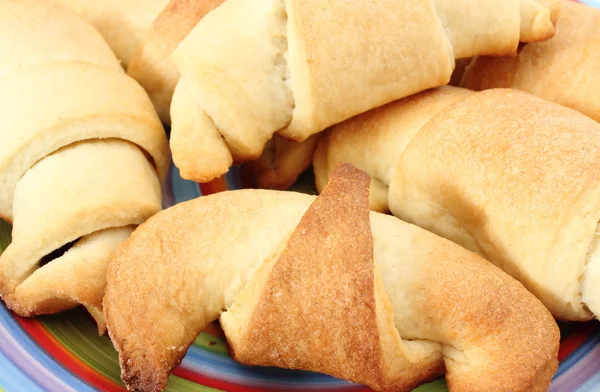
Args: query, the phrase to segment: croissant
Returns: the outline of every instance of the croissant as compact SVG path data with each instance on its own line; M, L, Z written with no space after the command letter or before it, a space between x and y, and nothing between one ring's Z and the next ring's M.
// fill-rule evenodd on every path
M505 58L477 57L467 67L462 77L461 86L475 90L508 87L525 91L543 98L577 110L600 122L600 101L597 96L600 89L600 79L597 74L600 67L600 10L586 5L572 2L563 2L560 25L554 38L544 43L537 43L524 46L517 57Z
M149 95L163 123L170 124L170 108L172 96L179 77L176 67L170 56L172 52L198 22L210 11L222 4L224 0L171 0L164 10L160 13L149 28L144 38L133 53L127 69L128 74L139 82Z
M450 391L545 391L556 369L559 331L549 312L522 285L480 257L426 231L389 216L368 212L368 176L349 165L342 165L332 173L330 184L318 198L300 193L259 190L228 191L192 200L162 211L137 228L120 247L109 267L104 309L110 335L119 355L123 379L130 390L159 391L166 387L169 373L181 360L199 332L219 316L234 359L244 364L316 371L367 385L379 391L406 391L445 372Z
M55 0L74 11L99 31L120 60L126 70L134 52L143 41L148 30L153 22L162 10L166 7L169 0L103 0L99 1L87 0Z
M333 127L320 140L313 162L317 188L323 189L331 170L339 162L351 162L374 178L377 208L384 211L388 207L399 218L418 225L480 254L520 281L545 304L555 317L567 320L588 320L600 314L600 259L598 251L598 222L600 218L600 124L575 111L516 90L494 89L476 93L461 88L443 87L404 99L356 117Z
M519 41L535 41L549 39L554 33L554 24L558 16L558 1L513 0L491 1L462 0L404 1L269 0L258 2L251 0L228 0L201 20L171 54L181 77L175 89L171 107L171 146L174 161L184 178L205 182L224 174L232 164L257 159L268 141L276 134L294 141L302 141L328 127L359 113L428 88L446 84L450 79L456 58L469 57L478 54L507 55L516 53Z
M0 257L0 294L10 309L23 316L60 312L82 303L96 320L101 331L105 328L101 305L106 279L107 264L118 246L132 231L134 227L161 209L160 179L164 178L169 163L168 146L164 131L149 99L141 87L125 74L114 55L97 31L69 10L50 1L30 0L1 0L0 5L0 116L0 217L13 224L12 242Z
M203 16L225 0L116 0L100 1L78 0L57 0L76 12L95 27L104 37L121 61L129 76L133 77L147 92L162 122L170 125L169 109L174 88L179 78L177 70L169 55Z

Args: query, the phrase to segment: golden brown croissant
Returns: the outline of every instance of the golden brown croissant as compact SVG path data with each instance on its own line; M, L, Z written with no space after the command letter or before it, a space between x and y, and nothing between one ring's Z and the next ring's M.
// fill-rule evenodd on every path
M557 318L569 320L588 320L600 314L600 254L598 248L598 222L600 218L600 124L575 111L516 90L498 89L476 93L465 89L445 87L418 94L356 117L331 128L320 141L313 164L318 189L323 189L331 170L340 162L350 162L370 174L376 186L378 209L385 210L388 202L393 214L406 221L416 224L482 255L519 280L544 303Z
M583 4L566 1L562 5L560 24L555 37L547 42L531 44L524 46L517 57L503 58L478 57L468 66L462 77L461 86L475 90L506 87L522 90L543 98L577 110L600 122L600 101L598 93L600 89L600 79L597 74L600 66L600 10Z
M159 179L165 175L168 165L168 147L163 129L150 101L142 88L124 73L116 58L98 32L69 10L50 1L34 0L1 0L0 5L0 91L0 114L2 121L0 132L0 217L13 223L12 242L0 257L0 294L9 307L21 316L58 312L83 303L96 320L101 331L104 325L101 303L104 291L107 264L118 245L130 234L134 227L161 209L161 192Z
M234 358L245 364L311 370L363 383L382 391L406 391L444 372L451 391L545 391L557 366L558 329L549 312L522 285L480 257L426 231L390 216L368 212L368 176L348 165L342 165L332 175L330 184L318 198L298 193L261 190L227 191L183 203L155 215L142 225L123 243L110 265L104 307L109 333L119 354L123 380L130 389L155 392L165 388L170 371L177 366L200 331L219 316Z
M205 182L225 173L233 163L258 159L265 145L275 134L296 141L301 141L333 124L370 109L429 88L446 84L450 79L456 58L470 57L477 54L508 55L516 53L519 41L534 41L548 39L553 35L558 9L558 1L513 0L491 1L470 0L402 1L270 0L257 2L253 0L228 0L201 20L172 54L181 77L174 92L171 110L172 125L171 146L175 163L184 178Z

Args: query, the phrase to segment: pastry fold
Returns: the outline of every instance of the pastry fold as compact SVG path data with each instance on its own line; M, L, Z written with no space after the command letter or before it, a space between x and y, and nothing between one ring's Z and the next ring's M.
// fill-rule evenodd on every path
M356 117L331 128L321 140L313 162L318 190L323 188L331 171L339 162L350 162L369 173L378 185L378 201L387 200L389 204L379 203L378 209L385 210L388 206L393 214L404 220L418 225L480 254L520 281L544 303L557 318L569 320L588 320L600 314L597 276L600 269L597 247L597 227L600 217L600 124L575 111L516 90L496 89L476 93L464 89L445 87L424 92Z
M221 4L225 0L105 0L99 1L77 0L57 0L76 12L99 31L115 53L130 76L136 80L147 92L163 124L170 124L170 104L174 89L179 77L176 67L170 58L171 53L204 15Z
M330 184L319 198L298 193L261 190L228 191L179 204L154 216L136 229L118 250L109 268L104 308L110 335L119 355L123 379L130 389L155 392L165 388L171 371L178 365L200 331L219 316L234 358L242 363L321 372L368 385L377 390L406 391L445 372L450 391L545 391L556 368L559 337L557 326L548 311L521 284L475 254L433 234L389 216L368 211L368 176L349 165L342 165L333 172Z
M144 40L148 30L155 19L167 5L170 0L103 0L99 1L79 0L55 0L73 11L99 31L120 60L124 68L127 69L135 51Z
M71 11L51 1L31 0L5 0L0 5L0 25L6 34L0 34L0 114L3 120L0 130L0 216L13 224L12 242L0 256L0 294L10 309L23 316L53 313L83 304L96 320L100 331L105 330L101 302L106 281L106 267L116 248L132 231L134 227L161 209L160 179L166 175L169 153L164 131L150 101L142 88L126 75L100 34Z
M176 85L179 79L179 74L175 65L170 56L172 52L202 18L211 11L222 4L224 0L170 0L167 5L151 24L142 41L132 55L127 68L128 75L134 78L148 93L163 123L170 124L170 109L172 96Z
M546 40L554 34L558 2L525 0L497 1L396 1L270 0L257 2L250 0L228 0L201 20L171 55L181 76L174 93L171 111L174 161L184 178L205 182L225 173L232 164L259 158L268 140L276 134L295 141L302 141L331 125L378 106L429 88L445 84L450 80L455 59L476 54L505 55L515 54L520 41Z
M516 57L495 58L483 56L474 58L463 74L460 86L475 90L494 88L515 88L574 109L600 122L600 100L597 95L600 90L600 79L597 72L600 66L600 11L596 8L574 2L566 1L562 5L560 24L555 37L547 42L525 45Z

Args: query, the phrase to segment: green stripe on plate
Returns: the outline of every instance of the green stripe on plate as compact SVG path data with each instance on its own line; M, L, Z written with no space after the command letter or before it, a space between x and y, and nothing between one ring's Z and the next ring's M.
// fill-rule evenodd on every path
M12 231L11 225L0 219L0 254L1 254L11 241L11 229ZM1 390L0 390L0 392L5 392Z
M225 339L213 335L205 332L203 332L195 339L194 346L195 346L205 351L225 356L229 356L228 353Z
M49 332L63 346L98 373L113 381L122 385L120 378L120 369L118 363L118 356L107 335L99 336L95 324L87 313L78 307L70 311L54 315L42 316L38 318ZM166 392L173 391L187 392L200 391L219 391L219 390L199 385L193 382L171 375ZM204 338L199 338L201 342L200 346L204 347L204 342L221 340L206 333ZM222 350L214 347L220 346L220 342L210 347L217 352Z
M439 380L423 385L413 390L413 392L447 392L448 390L446 383L444 379L439 379Z

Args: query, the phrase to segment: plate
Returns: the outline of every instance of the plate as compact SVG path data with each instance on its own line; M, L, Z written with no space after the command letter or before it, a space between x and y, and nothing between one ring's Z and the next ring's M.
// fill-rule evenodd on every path
M107 336L98 336L95 324L89 315L81 308L56 315L33 318L21 318L10 312L2 305L0 309L0 391L14 392L27 391L126 391L119 379L120 374L116 352ZM207 391L222 390L234 392L260 391L367 392L367 388L318 374L267 368L249 368L236 363L227 354L224 336L215 322L199 335L181 365L175 370L168 386L168 391ZM563 338L560 351L560 365L550 390L554 392L600 391L600 322L561 324L561 330ZM224 177L207 184L201 185L181 179L176 168L172 166L163 193L165 207L201 196L229 189L244 188L244 181L238 169L234 168ZM305 173L293 190L309 193L313 191L311 173ZM439 380L419 387L417 392L438 392L447 391L444 380ZM0 251L10 242L10 227L2 222L0 226Z
M83 309L77 309L56 315L25 319L17 316L0 304L0 392L126 391L120 380L117 355L107 336L98 336L95 323ZM215 322L199 335L180 366L172 374L167 391L223 391L239 392L258 391L367 392L371 389L318 374L267 368L249 368L236 363L227 354L224 336ZM600 323L596 321L588 323L561 323L560 365L550 388L550 392L600 392ZM172 166L163 193L165 207L201 196L229 189L244 188L244 180L235 167L225 176L210 183L201 185L181 179L176 168ZM417 392L442 392L448 390L443 379L416 388ZM0 220L0 253L10 243L10 226ZM311 175L305 174L293 190L309 193L313 192ZM585 0L587 4L600 8L600 0Z

